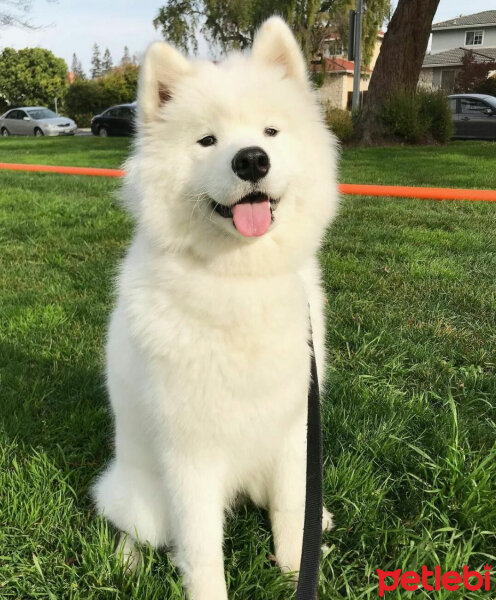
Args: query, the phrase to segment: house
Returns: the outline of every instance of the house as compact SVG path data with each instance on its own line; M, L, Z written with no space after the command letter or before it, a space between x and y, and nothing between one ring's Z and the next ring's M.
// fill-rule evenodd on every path
M472 50L475 62L487 62L496 60L496 10L490 10L466 16L462 16L432 25L432 43L431 50L425 57L420 76L419 84L430 89L443 89L449 93L453 91L456 76L462 65L462 59L467 51Z
M343 109L351 109L353 89L354 62L348 60L338 36L333 36L328 39L321 57L317 60L313 60L310 65L310 72L315 73L323 73L323 79L322 84L318 91L320 99L324 104ZM360 88L362 95L368 90L371 75L379 54L385 32L379 31L369 69L362 66Z

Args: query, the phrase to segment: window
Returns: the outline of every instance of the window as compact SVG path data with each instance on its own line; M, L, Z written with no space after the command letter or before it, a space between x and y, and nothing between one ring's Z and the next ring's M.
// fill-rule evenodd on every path
M457 100L454 98L453 98L449 100L451 112L454 114L456 114L457 110Z
M41 109L32 109L28 111L29 116L34 120L43 119L55 118L59 116L56 113L49 109L43 108L39 108Z
M135 110L129 107L121 107L120 110L119 116L122 118L129 120L133 120L135 116Z
M465 44L467 46L478 46L483 45L483 41L484 33L482 29L477 31L466 31Z
M464 114L474 115L479 113L483 113L488 107L486 103L476 99L464 98L461 101L461 113Z
M18 110L14 110L10 111L6 117L7 118L9 119L22 120L25 115L26 114L22 111L17 109Z
M441 88L447 92L450 93L453 91L455 83L455 70L445 70L441 72Z
M495 112L496 112L496 100L494 97L490 97L485 100L491 109Z
M360 92L360 108L364 105L368 92L369 91L365 90ZM347 107L346 109L350 111L352 110L352 106L353 92L348 92Z

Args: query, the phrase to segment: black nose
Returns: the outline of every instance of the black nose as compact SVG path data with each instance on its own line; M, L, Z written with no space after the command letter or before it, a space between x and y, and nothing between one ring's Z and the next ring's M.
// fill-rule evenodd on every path
M270 162L269 157L262 148L253 146L251 147L244 148L237 152L232 161L232 168L237 176L244 180L255 182L264 177L270 169Z

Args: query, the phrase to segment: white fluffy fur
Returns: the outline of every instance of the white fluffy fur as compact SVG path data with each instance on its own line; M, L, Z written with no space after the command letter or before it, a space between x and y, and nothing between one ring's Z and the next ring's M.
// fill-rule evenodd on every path
M278 564L285 570L298 571L301 551L305 487L307 394L310 370L308 308L310 302L316 356L321 382L325 375L323 299L316 253L326 227L336 211L335 144L322 121L318 104L306 79L304 62L293 36L282 20L273 17L260 29L251 55L234 54L219 65L204 61L189 61L165 43L150 46L140 80L138 133L134 154L126 165L125 198L137 221L136 235L124 261L118 282L118 301L110 323L107 348L107 380L115 421L115 457L94 487L97 509L130 536L157 546L171 546L191 600L225 600L227 595L223 569L223 523L225 509L241 492L270 511ZM231 222L211 210L210 199L229 205L253 189L233 173L230 160L241 147L260 145L270 156L271 168L258 189L280 200L273 225L263 237L244 238ZM196 142L210 133L219 139L215 146L203 147ZM276 138L263 135L268 126L280 130ZM330 525L330 514L325 512L324 526Z

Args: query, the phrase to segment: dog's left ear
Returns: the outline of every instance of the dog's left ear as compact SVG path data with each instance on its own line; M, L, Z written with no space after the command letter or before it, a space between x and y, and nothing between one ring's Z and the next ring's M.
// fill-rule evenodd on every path
M307 84L307 71L304 57L294 36L287 24L280 17L274 16L265 21L257 33L254 40L252 54L254 59L260 61L276 66L281 66L285 69L286 76L291 77L303 84Z

